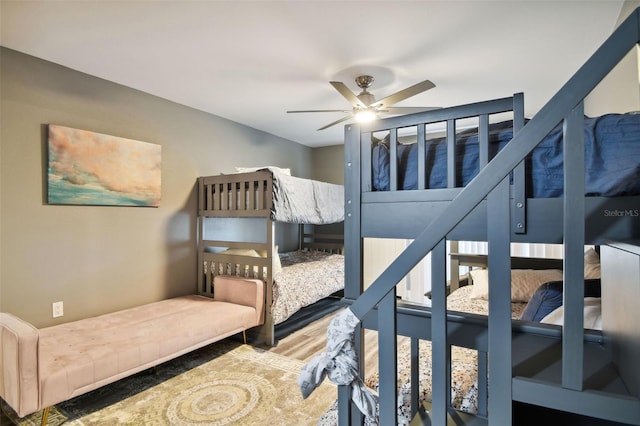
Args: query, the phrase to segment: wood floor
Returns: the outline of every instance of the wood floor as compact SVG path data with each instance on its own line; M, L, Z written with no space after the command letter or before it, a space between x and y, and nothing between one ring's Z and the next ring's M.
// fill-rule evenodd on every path
M301 329L294 332L278 341L276 346L272 347L260 346L270 351L285 356L307 362L317 355L326 350L326 334L330 321L342 310L338 310L319 319ZM365 352L364 356L365 362L365 373L369 374L377 370L377 358L378 354L377 345L377 331L365 330Z

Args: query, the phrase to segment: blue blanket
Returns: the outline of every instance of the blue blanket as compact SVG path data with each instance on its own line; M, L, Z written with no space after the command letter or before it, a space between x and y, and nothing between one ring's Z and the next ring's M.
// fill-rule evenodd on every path
M619 196L640 194L640 113L610 114L584 120L586 184L586 196ZM559 125L547 135L525 160L527 192L528 197L548 198L563 196L563 161L562 126ZM479 149L477 129L469 129L456 135L456 187L466 186L479 172ZM447 178L446 139L440 138L426 141L426 188L445 188ZM398 189L417 189L418 148L415 144L398 145ZM389 191L389 147L382 142L373 147L373 164L372 171L373 187L375 191ZM489 125L489 153L490 159L513 138L512 121L505 121Z

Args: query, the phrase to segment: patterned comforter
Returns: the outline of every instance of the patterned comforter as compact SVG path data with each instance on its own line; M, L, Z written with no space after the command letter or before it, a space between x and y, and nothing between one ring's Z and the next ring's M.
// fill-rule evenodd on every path
M300 309L316 302L344 288L344 255L332 254L316 251L299 251L278 254L282 265L282 270L275 274L273 290L272 315L276 324L283 322Z

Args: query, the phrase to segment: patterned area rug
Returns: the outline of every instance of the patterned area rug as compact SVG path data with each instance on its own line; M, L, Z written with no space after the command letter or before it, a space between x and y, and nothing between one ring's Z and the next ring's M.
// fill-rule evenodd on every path
M336 398L336 387L327 380L306 400L302 399L296 380L303 362L228 340L213 344L161 365L152 370L143 372L57 405L51 412L48 424L81 426L96 425L241 425L245 426L272 424L297 426L304 425L316 425L319 419ZM40 412L21 419L12 418L19 426L40 425Z

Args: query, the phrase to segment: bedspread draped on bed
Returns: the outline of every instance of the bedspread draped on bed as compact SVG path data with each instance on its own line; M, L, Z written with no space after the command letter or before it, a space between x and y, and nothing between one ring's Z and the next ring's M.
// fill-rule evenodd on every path
M271 219L279 222L313 224L328 224L342 222L344 218L344 187L340 185L292 176L285 174L276 169L267 169L273 174L273 205L271 213Z
M621 114L609 114L593 118L584 117L586 195L608 197L640 194L640 165L636 162L640 155L640 113ZM559 125L548 134L526 159L527 195L539 198L561 197L563 193L563 126ZM477 129L468 129L456 134L456 186L465 186L477 175L479 168L479 149ZM426 141L426 188L447 188L447 143L443 137ZM398 144L398 189L417 189L417 144ZM389 147L384 143L378 143L373 149L373 186L376 191L389 191ZM513 138L512 121L505 121L489 125L489 156L493 156Z
M276 273L274 278L272 312L274 324L279 324L301 309L340 290L344 289L344 256L339 254L333 254L317 251L309 251L299 250L294 252L280 253L280 261L282 265L282 270Z

